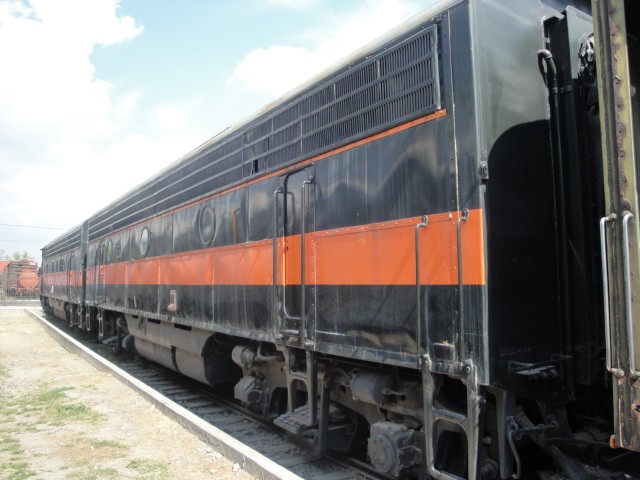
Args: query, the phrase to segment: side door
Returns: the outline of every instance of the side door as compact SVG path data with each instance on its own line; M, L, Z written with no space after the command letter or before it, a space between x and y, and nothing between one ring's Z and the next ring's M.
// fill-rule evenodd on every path
M94 289L95 295L94 297L95 305L99 306L104 303L105 287L105 268L104 263L105 249L104 242L100 242L95 251L94 270Z
M77 252L73 251L70 255L68 265L68 273L69 295L69 301L72 303L76 303L78 299L77 298L77 279L78 281L77 274L78 273L77 266Z
M314 338L315 326L315 303L313 297L313 265L314 257L309 232L314 231L314 198L313 167L308 167L282 176L280 189L276 197L276 236L274 261L277 317L276 324L280 334L294 343L310 341Z
M80 245L80 252L79 267L81 270L80 287L81 289L79 299L82 308L83 310L87 299L87 268L89 267L88 262L88 221L85 221L82 226L81 230Z
M64 294L65 300L71 301L73 294L73 286L74 282L73 273L73 253L72 253L65 257L64 263L65 279L65 292Z
M596 47L603 154L603 162L606 214L600 221L600 231L602 250L605 333L607 353L607 367L612 376L615 434L612 444L640 452L640 261L639 257L640 223L639 197L640 165L638 160L640 131L638 95L632 93L640 84L640 49L637 23L630 13L632 0L593 0L593 7ZM628 18L624 18L626 6Z

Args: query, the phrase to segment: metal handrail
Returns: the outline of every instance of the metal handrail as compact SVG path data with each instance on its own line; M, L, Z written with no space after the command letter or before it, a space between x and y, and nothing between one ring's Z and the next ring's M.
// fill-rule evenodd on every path
M464 305L463 290L464 286L463 281L463 255L461 233L461 226L462 222L467 222L469 214L468 209L464 208L457 220L456 227L457 249L458 277L458 286L459 296L458 301L459 305L458 320L458 328L459 336L457 344L458 344L458 361L463 362L463 357L462 359L464 340Z
M423 337L421 315L421 290L420 267L421 262L420 255L420 242L419 233L421 228L426 228L428 225L428 216L424 214L421 218L422 221L415 226L415 247L416 293L417 326L417 348L418 354L422 354L422 343ZM428 341L428 326L425 320L425 334L427 334L425 341L425 348Z
M612 365L611 329L610 314L609 291L608 259L607 258L607 247L606 224L615 221L617 217L614 212L609 215L601 218L599 223L600 227L601 257L602 280L604 311L605 331L606 363L606 367L609 372L613 372Z
M311 184L313 180L313 176L303 182L301 188L301 279L300 320L301 338L304 342L307 338L306 311L306 283L305 279L306 265L306 210L306 186Z
M625 305L627 328L627 335L629 362L630 375L634 377L640 376L640 372L636 370L635 356L634 329L632 309L632 294L631 271L631 262L629 248L629 223L635 216L630 212L626 210L623 214L622 224L623 242L623 258L624 276L625 298Z
M281 187L273 192L274 205L273 216L273 248L272 271L273 278L272 301L272 312L273 326L277 325L278 310L277 305L277 255L278 233L278 195L283 194L283 189Z

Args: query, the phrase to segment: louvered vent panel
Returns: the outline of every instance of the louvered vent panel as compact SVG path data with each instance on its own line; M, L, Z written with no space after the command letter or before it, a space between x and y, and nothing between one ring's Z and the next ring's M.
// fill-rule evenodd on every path
M259 168L244 169L252 175L264 173L263 167L270 170L354 141L408 120L440 109L440 97L436 26L431 26L419 34L391 47L340 73L329 81L318 86L294 100L293 104L284 105L280 111L257 121L259 125L252 125L251 132L270 132L267 150L253 151L256 139L252 137L252 143L244 146L243 162L254 165L257 158L266 159ZM283 148L297 143L301 144L299 149Z

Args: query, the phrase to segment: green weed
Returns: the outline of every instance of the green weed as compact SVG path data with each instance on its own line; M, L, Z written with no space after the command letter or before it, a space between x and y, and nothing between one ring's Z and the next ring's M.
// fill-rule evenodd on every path
M169 470L168 465L162 462L146 459L142 459L140 460L134 460L129 463L128 467L144 477L141 478L149 478L159 480L168 478Z
M29 470L27 462L18 461L20 462L12 462L0 463L0 473L5 474L5 473L9 476L3 477L7 480L20 480L27 479L36 475L33 471Z
M72 473L66 476L65 479L72 480L97 480L108 479L121 478L120 474L117 469L112 468L94 467L81 471Z
M12 437L5 431L0 431L0 476L9 480L19 480L26 479L35 475L35 473L29 470L27 462L23 461L23 457L24 453L20 445L19 441Z
M125 450L129 448L127 446L115 441L107 440L94 440L89 443L92 447L101 449L106 448L114 450Z
M80 403L69 403L69 399L65 392L72 390L70 387L63 387L23 396L6 402L5 407L7 414L11 413L15 415L34 416L40 417L36 423L57 426L67 422L83 422L96 423L104 418L104 416L93 411L87 406Z

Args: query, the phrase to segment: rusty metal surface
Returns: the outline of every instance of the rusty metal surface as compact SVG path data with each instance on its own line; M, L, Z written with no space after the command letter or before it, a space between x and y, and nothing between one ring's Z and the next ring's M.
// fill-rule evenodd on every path
M608 231L609 252L608 267L610 277L609 294L611 321L611 354L614 370L620 374L614 379L615 437L611 440L617 446L640 451L640 416L637 411L640 404L640 389L638 385L636 365L640 363L638 357L640 350L640 302L638 298L640 266L638 251L639 228L638 213L637 159L634 132L637 128L637 115L633 109L634 95L633 78L635 65L630 60L637 62L629 53L628 36L624 0L593 0L594 24L598 48L598 73L599 77L603 149L607 214L615 214L616 218Z

